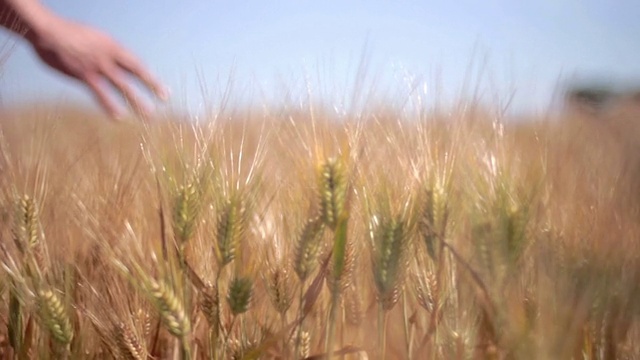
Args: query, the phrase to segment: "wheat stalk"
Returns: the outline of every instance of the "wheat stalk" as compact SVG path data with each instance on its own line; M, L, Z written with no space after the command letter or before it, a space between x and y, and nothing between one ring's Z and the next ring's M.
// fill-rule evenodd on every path
M389 215L381 211L378 215L373 215L370 224L370 236L373 278L376 288L379 307L378 316L379 357L385 359L386 351L386 330L387 312L393 308L399 299L401 282L407 265L407 253L410 230L410 223L404 218L405 214L394 216Z
M336 272L336 267L334 263L336 260L332 258L327 276L327 285L332 293L335 292L342 294L346 289L352 285L353 278L352 278L356 263L356 253L355 242L351 240L348 240L345 246L342 269L338 275Z
M24 338L23 337L23 306L14 288L16 284L12 284L12 287L9 292L9 309L8 332L9 342L16 354L20 353Z
M328 316L327 334L325 347L328 354L332 354L336 322L342 282L347 279L350 271L348 260L348 246L347 232L349 213L347 197L349 184L346 164L342 158L329 158L319 165L317 175L320 210L324 223L334 232L334 238L331 259L331 273L334 280L331 285L331 303Z

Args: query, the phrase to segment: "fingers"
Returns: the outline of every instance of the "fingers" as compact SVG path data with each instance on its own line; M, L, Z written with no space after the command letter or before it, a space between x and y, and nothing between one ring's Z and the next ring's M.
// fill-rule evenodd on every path
M160 99L164 101L168 100L169 95L167 89L142 65L140 61L124 49L119 49L116 61L119 66L137 78Z
M53 36L47 41L33 42L34 48L45 63L67 75L83 82L93 93L97 101L111 117L118 118L124 115L124 109L116 103L117 98L110 93L114 89L118 91L136 113L146 118L150 116L150 110L137 94L127 75L131 74L158 97L163 100L168 99L168 92L160 82L130 53L107 35L87 27L69 22L62 22ZM113 86L112 90L109 85Z
M122 96L131 108L136 114L144 119L149 119L151 115L151 108L140 98L126 75L131 74L139 80L160 99L164 101L168 100L168 92L164 86L141 64L142 63L127 51L116 44L114 46L110 52L111 56L96 68L97 72L89 76L85 76L84 80L92 91L101 105L108 113L111 117L116 119L122 117L122 112L108 93L102 78L110 83Z
M99 103L106 111L111 118L115 119L119 119L122 115L121 110L107 93L101 81L100 75L96 73L86 75L83 80L93 93L95 97Z
M151 111L149 107L144 103L119 69L114 66L109 66L103 69L104 75L107 79L122 95L132 109L140 116L144 119L148 119L150 117Z

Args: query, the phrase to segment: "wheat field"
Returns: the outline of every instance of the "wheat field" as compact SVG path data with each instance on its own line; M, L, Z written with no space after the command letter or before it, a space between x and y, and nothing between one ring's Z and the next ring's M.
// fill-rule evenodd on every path
M640 125L637 113L622 111L599 117L570 112L517 122L497 110L464 103L445 111L406 112L390 107L370 107L356 113L339 114L320 107L225 109L192 122L166 115L145 124L134 120L115 124L89 112L70 108L45 106L4 112L0 121L0 219L2 223L0 253L0 358L14 359L530 359L640 359Z

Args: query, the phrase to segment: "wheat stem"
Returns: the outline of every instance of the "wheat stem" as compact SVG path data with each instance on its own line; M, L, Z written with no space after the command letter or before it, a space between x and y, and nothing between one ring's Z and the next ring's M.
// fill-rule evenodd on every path
M387 311L384 305L380 301L378 308L378 334L379 356L380 359L385 359L386 351L386 329Z
M347 242L347 219L346 216L339 219L334 236L334 244L332 254L333 265L332 274L335 282L331 288L331 303L328 321L328 327L326 345L326 349L329 359L331 359L333 350L334 343L337 312L339 307L339 302L341 290L340 280L344 274Z

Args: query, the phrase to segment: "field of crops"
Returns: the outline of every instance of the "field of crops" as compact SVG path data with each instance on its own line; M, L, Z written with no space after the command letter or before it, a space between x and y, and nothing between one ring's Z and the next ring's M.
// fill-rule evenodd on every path
M340 114L314 106L215 110L196 122L178 121L165 116L145 124L136 121L113 123L79 110L46 107L4 112L0 121L0 357L10 359L187 359L640 359L640 127L637 114L618 112L606 118L571 113L515 123L495 109L460 104L446 111L404 112L387 106Z

